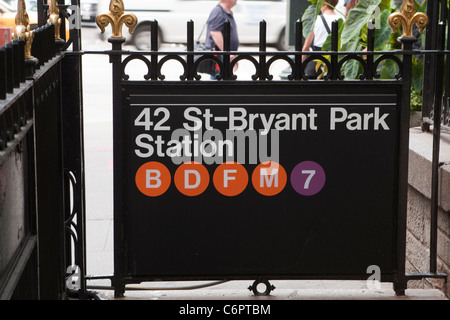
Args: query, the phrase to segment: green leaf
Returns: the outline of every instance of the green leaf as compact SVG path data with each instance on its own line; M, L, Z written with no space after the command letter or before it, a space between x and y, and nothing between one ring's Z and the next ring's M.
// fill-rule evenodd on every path
M388 9L382 11L378 19L379 19L379 24L376 20L374 24L378 27L375 30L375 42L374 46L375 50L385 50L390 40L390 36L392 32L391 28L390 28L388 23L388 19L391 13Z
M421 92L423 85L423 63L417 59L413 59L412 70L412 86L415 91L420 92Z
M315 23L318 15L325 1L326 0L307 0L311 2L311 4L305 11L302 17L303 29L303 36L305 39L309 37L314 28Z
M344 51L354 51L356 48L360 40L360 34L361 30L368 22L371 18L373 14L378 7L382 0L360 0L355 8L350 11L345 24L341 37L341 41L342 45L341 50Z
M346 62L345 62L341 71L343 74L345 79L356 79L362 72L362 67L360 63L356 60L350 60ZM357 46L357 51L359 51L363 49L362 45Z
M380 76L381 79L391 79L395 78L395 75L398 74L399 70L398 66L393 60L387 59L381 63L381 64L379 68Z

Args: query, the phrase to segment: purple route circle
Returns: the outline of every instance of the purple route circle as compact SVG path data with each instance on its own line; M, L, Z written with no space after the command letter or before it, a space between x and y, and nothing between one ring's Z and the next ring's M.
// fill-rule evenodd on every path
M317 163L312 161L304 161L295 166L291 173L290 180L291 180L291 184L295 191L301 195L306 196L311 196L316 194L320 192L325 185L326 177L324 169Z

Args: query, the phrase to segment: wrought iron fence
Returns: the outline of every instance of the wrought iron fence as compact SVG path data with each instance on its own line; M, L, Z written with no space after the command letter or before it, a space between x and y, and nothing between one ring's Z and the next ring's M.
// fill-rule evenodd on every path
M88 293L81 284L81 292L67 290L66 281L66 267L77 264L82 271L80 277L85 274L84 229L84 188L82 144L82 110L80 64L80 59L72 57L64 58L63 51L70 43L76 49L78 41L64 41L57 38L57 31L64 30L64 26L46 22L32 32L27 26L26 13L23 1L19 1L18 17L22 19L15 33L16 39L0 48L0 240L0 299L62 299L70 295L81 297ZM73 130L74 134L67 134L68 130ZM68 15L61 12L63 17Z
M425 57L422 116L423 120L423 129L429 131L431 125L442 127L443 130L450 131L450 114L449 99L450 77L450 68L448 63L450 46L450 40L448 36L450 33L450 18L448 4L446 1L441 0L429 2L427 6L427 14L431 17L436 17L430 20L430 24L427 29L426 36L425 50L429 52Z

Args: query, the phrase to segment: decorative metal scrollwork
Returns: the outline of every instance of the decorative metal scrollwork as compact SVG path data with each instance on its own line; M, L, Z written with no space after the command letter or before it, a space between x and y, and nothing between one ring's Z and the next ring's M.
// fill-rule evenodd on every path
M414 0L404 0L401 8L401 12L397 12L392 14L388 19L389 26L391 27L393 34L401 25L403 28L402 36L408 38L414 38L413 31L413 27L415 23L419 28L420 33L423 33L424 28L428 25L428 17L426 14L419 12L418 14L416 11L416 5Z
M55 28L55 40L57 41L61 40L60 33L60 27L61 23L60 12L58 4L56 0L51 0L49 7L49 17L47 22L50 23L54 24Z
M146 64L148 73L144 75L144 80L148 80L152 77L153 73L152 72L152 68L150 60L148 59L143 55L137 54L133 54L124 59L122 63L122 79L125 80L129 80L129 75L125 73L126 66L127 66L130 61L136 60L140 60L142 61Z
M101 33L105 33L105 29L110 23L112 30L112 38L122 38L122 28L124 23L128 28L130 33L133 33L134 29L137 24L137 17L133 14L125 14L123 0L111 0L109 8L111 12L99 15L96 20L97 25L101 29Z
M398 67L399 71L395 76L397 80L401 79L403 75L403 64L401 60L396 56L393 54L385 54L377 58L374 62L373 70L374 76L376 79L380 78L380 74L377 70L378 66L380 65L382 61L389 60L393 60L391 61L395 62Z
M324 80L327 80L331 78L331 74L334 72L332 64L327 58L321 55L310 55L304 60L302 64L302 68L303 72L302 71L301 77L304 79L309 79L308 77L304 72L305 68L308 64L313 62L315 60L319 60L325 64L326 72L326 73L323 77Z
M362 80L366 79L368 75L368 71L369 72L366 60L361 57L361 56L354 54L349 54L342 58L338 63L338 67L336 71L338 72L337 78L340 80L344 80L344 76L341 73L341 69L344 64L352 60L359 62L359 63L363 68L363 73L358 76L359 79Z
M183 67L184 71L184 73L180 76L180 80L184 81L185 80L186 80L188 75L187 64L185 60L179 56L174 54L169 54L164 57L160 60L158 64L157 75L159 79L164 80L166 75L162 75L161 71L162 67L167 61L171 60L175 60L180 62Z
M15 22L16 26L15 26L13 35L13 39L22 38L25 42L25 47L24 49L25 59L31 59L35 58L31 54L31 48L34 37L34 33L31 29L29 22L29 18L28 14L26 10L26 5L24 0L19 0L18 2L17 13L15 18Z
M274 56L269 59L266 64L266 71L265 73L268 80L273 80L273 75L269 73L270 68L273 63L278 60L283 60L287 62L290 65L291 69L291 70L295 70L295 64L293 60L291 59L286 55L282 55L280 56ZM289 80L293 80L294 79L294 75L292 71L291 74L287 76Z

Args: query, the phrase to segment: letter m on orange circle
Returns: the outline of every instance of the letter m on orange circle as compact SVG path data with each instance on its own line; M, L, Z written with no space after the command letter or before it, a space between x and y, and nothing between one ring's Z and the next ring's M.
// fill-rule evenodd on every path
M261 194L267 196L273 196L281 192L285 188L287 181L287 175L285 169L277 162L270 161L262 163L256 167L252 175L252 182L254 189Z

